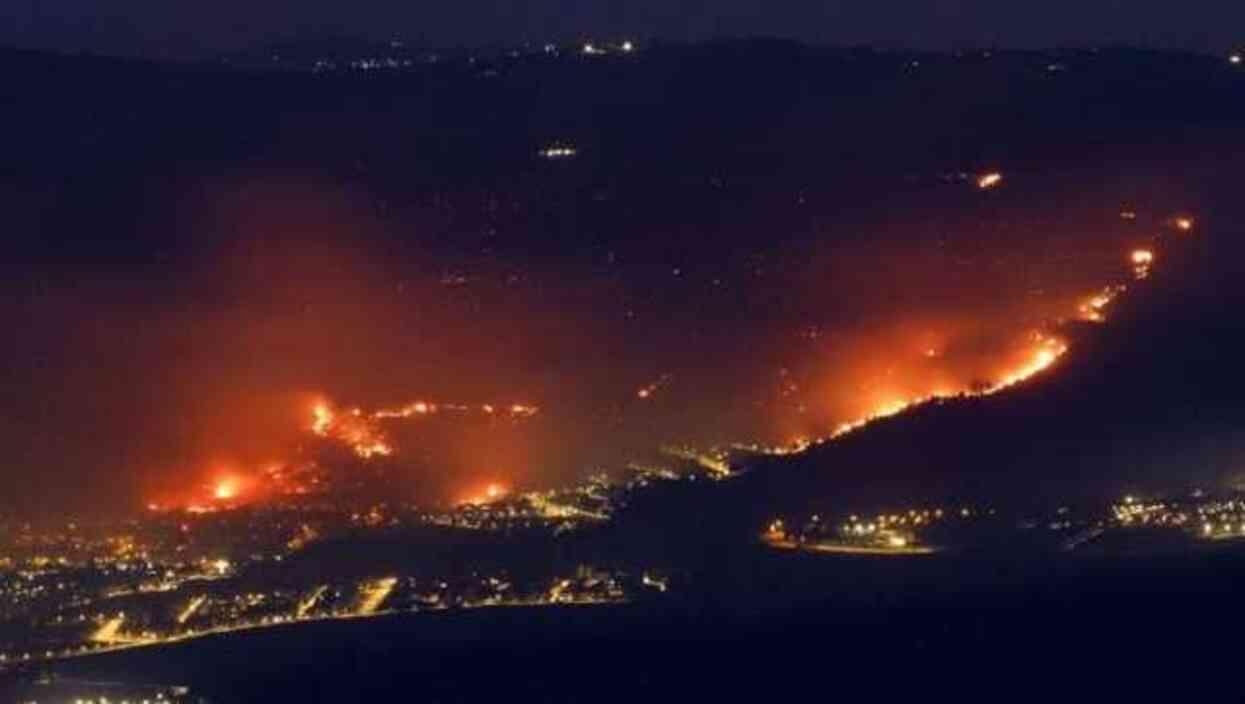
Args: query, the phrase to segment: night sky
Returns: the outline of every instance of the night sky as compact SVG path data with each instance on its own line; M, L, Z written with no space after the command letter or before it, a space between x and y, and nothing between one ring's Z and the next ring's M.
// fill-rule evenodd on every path
M547 0L519 3L485 0L427 3L374 0L360 3L278 0L172 3L149 0L17 0L0 7L0 43L26 47L154 56L192 57L293 38L351 36L385 39L398 35L411 42L433 46L556 41L591 36L627 36L681 40L760 35L793 38L815 43L888 45L939 49L966 45L1033 46L1127 44L1218 52L1239 41L1239 27L1245 24L1245 4L1231 0L1196 0L1176 5L1160 0L1051 0L1047 2L1003 3L992 0L829 0L791 0L779 3L756 0L723 0L714 4L681 0L586 1Z

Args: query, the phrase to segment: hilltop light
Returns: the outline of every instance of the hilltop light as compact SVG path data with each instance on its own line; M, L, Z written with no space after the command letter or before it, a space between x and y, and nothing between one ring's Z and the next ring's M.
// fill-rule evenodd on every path
M1229 62L1234 65L1240 65L1245 59L1241 54L1233 54L1229 56Z
M1134 276L1138 279L1143 279L1147 277L1155 257L1152 251L1145 249L1138 249L1132 251L1130 255L1130 260L1133 265Z
M979 176L976 183L979 189L984 190L990 189L999 185L1003 179L1003 175L999 172L989 172Z

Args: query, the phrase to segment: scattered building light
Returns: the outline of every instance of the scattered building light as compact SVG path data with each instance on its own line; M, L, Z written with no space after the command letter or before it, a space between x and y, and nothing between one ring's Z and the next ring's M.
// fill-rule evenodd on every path
M553 145L542 149L538 152L541 157L547 159L566 159L575 157L578 152L577 147L566 145Z

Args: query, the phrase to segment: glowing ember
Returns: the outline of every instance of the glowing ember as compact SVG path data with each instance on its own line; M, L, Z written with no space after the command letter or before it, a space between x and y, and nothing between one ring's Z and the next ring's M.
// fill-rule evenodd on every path
M507 496L509 492L505 486L497 483L490 483L485 488L481 495L470 497L460 502L460 505L486 505L497 501Z
M236 482L231 479L225 479L218 482L213 489L213 495L216 500L228 500L236 497L238 493L238 488Z
M373 441L368 443L357 443L353 445L353 449L357 455L364 459L368 459L378 456L390 456L393 452L392 448L388 445L381 441Z
M322 436L326 436L334 421L334 417L330 408L325 403L317 403L312 410L313 420L311 428L316 435Z
M1078 313L1081 320L1098 323L1105 322L1105 310L1114 300L1118 295L1127 289L1122 285L1108 287L1088 298L1078 306Z
M1173 220L1174 227L1181 231L1187 232L1192 230L1194 226L1194 222L1192 218L1186 217L1178 217Z

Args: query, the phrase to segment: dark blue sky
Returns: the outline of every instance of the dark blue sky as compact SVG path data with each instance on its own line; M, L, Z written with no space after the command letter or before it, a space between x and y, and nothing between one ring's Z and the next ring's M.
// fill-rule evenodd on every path
M1245 39L1245 3L1240 0L1048 0L732 0L460 0L429 2L405 0L32 0L9 0L0 6L0 43L7 45L145 55L197 55L301 36L351 35L385 38L397 35L426 45L562 40L585 35L655 37L678 40L722 36L769 35L833 44L880 44L940 48L962 45L1040 46L1115 43L1220 51Z

